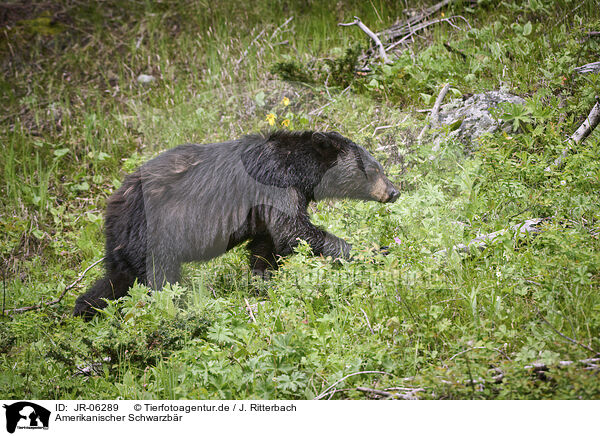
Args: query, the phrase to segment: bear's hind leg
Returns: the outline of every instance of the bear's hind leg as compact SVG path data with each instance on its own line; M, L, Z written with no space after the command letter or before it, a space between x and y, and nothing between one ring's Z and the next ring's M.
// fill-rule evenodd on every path
M76 301L73 316L81 316L88 320L92 318L96 311L95 309L101 309L107 306L105 299L117 299L127 294L129 289L133 284L135 280L135 276L127 272L119 272L110 274L96 281L88 291L84 294L79 296Z

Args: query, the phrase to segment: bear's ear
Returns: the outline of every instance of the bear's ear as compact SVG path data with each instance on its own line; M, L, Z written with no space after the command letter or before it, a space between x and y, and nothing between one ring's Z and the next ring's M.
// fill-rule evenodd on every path
M330 136L331 135L327 133L317 132L312 133L312 146L318 153L324 157L331 158L337 156L337 155L341 148L341 144Z

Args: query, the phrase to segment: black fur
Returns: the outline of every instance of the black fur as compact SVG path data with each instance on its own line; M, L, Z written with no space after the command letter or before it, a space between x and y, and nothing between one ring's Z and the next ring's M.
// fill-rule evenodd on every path
M98 281L76 301L74 314L88 316L106 305L102 299L116 299L126 294L135 280L158 290L166 283L179 281L180 265L184 262L209 260L249 239L250 265L255 274L264 275L268 270L277 268L277 257L291 254L299 239L307 241L316 255L348 258L351 246L342 239L314 226L310 221L307 211L309 201L325 198L352 198L385 202L395 200L400 193L384 175L380 164L364 149L338 133L304 132L295 133L282 131L264 135L249 135L235 141L215 144L186 144L162 153L125 178L123 184L108 200L105 223L106 243L106 276Z

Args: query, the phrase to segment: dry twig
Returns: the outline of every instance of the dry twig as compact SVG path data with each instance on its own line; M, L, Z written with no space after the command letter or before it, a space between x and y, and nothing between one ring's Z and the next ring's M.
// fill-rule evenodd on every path
M388 51L394 48L405 41L410 38L418 32L432 25L440 23L445 22L449 24L453 27L457 29L462 30L451 21L455 18L460 18L464 20L467 24L469 28L471 27L467 20L461 16L453 16L451 17L434 20L428 22L422 23L409 29L407 33L403 37L387 47L385 50Z
M381 390L364 387L357 387L356 389L357 391L379 396L382 397L394 399L413 400L418 400L418 398L415 394L418 392L422 392L426 389L420 388L389 388L386 390ZM401 390L405 392L390 392L390 390Z
M252 309L247 299L245 297L244 300L246 307L248 313L252 321L255 323L257 322Z
M576 340L565 335L559 331L543 316L538 308L534 304L534 307L538 315L546 325L548 325L554 332L568 341L585 349L593 353L597 356L600 355L600 353L587 345L583 344Z
M331 385L322 392L316 397L315 396L314 400L318 400L321 399L327 395L331 389L332 389L340 383L350 377L363 374L379 374L388 375L393 377L395 375L382 371L360 371L358 372L352 373L345 376Z
M379 51L379 55L386 64L391 62L385 51L385 49L381 41L378 36L367 27L360 19L360 18L355 16L355 21L350 23L338 23L338 26L349 26L358 25L360 29L368 35L375 43Z
M12 309L11 312L16 313L21 313L32 310L39 309L43 307L57 304L61 301L68 291L77 285L83 278L89 270L104 260L105 258L103 257L92 264L87 268L84 271L74 282L67 286L59 296L55 299L51 301L47 302L43 302L37 305Z
M360 309L364 316L368 327L371 332L371 334L374 334L374 330L372 328L369 320L365 311L361 308Z
M442 8L453 2L455 0L443 0L418 14L402 22L380 32L378 32L379 36L385 37L390 40L392 40L399 36L402 36L409 32L411 27L415 24L434 14Z

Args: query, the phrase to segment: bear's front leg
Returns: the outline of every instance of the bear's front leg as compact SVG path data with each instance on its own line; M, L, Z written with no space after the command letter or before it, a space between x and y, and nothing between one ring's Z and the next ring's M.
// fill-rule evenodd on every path
M350 251L352 246L344 240L315 226L308 218L308 216L298 216L296 217L283 217L270 229L271 235L275 245L275 252L282 255L291 254L293 250L298 244L300 240L304 240L311 246L312 250L315 255L331 256L333 258L337 258L350 259Z

